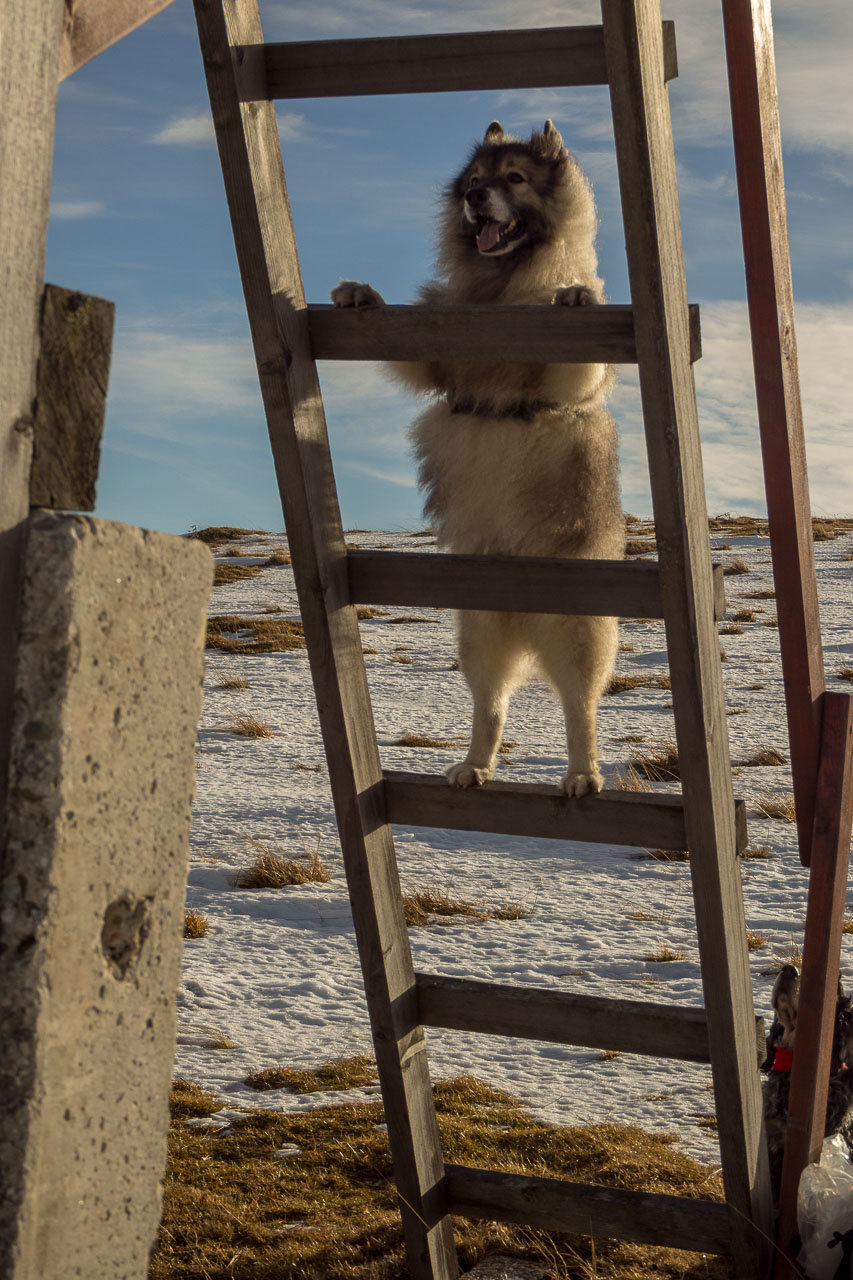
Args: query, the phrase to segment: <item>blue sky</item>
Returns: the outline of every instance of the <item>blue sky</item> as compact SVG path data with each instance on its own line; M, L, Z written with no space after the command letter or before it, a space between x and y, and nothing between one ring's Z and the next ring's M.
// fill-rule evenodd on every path
M256 378L191 4L178 1L83 68L60 86L46 279L113 300L118 310L97 512L102 517L177 533L215 523L280 530L282 519ZM307 298L322 303L340 276L369 280L390 302L408 302L431 270L436 195L493 117L522 134L551 116L593 180L601 219L599 261L611 302L629 301L607 91L589 88L278 103L278 118ZM853 55L853 9L846 0L775 0L774 14L801 375L813 511L823 515L853 512L853 403L849 375L853 338L853 108L849 74ZM764 509L746 316L721 24L718 0L678 0L663 9L676 22L680 75L670 86L689 294L701 306L704 356L696 367L709 510L756 512ZM405 431L419 406L370 364L322 364L321 377L345 527L416 528L423 522ZM523 7L505 0L387 4L382 0L302 4L263 0L261 10L266 39L287 40L598 22L596 0L531 0ZM620 425L624 507L639 514L651 511L635 372L625 367L612 406Z

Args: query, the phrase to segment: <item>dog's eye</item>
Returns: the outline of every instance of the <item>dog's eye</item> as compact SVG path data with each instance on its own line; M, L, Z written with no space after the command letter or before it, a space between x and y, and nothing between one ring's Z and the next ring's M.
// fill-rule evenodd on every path
M511 183L515 184L524 183L526 180L523 174L516 171L512 171L507 174L507 180Z

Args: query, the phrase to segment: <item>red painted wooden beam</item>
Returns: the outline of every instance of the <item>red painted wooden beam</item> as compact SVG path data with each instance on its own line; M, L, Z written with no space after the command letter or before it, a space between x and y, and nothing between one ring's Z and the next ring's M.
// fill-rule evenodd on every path
M791 1280L801 1274L791 1263L792 1239L797 1233L796 1202L800 1177L805 1166L819 1159L823 1139L842 935L846 898L853 812L853 698L846 693L825 693L824 702L821 760L818 781L795 1049L791 1075L788 1122L780 1199L778 1241L781 1254L776 1263L775 1280Z
M794 326L793 305L770 5L770 0L722 0L751 338L776 596L801 862L809 864L820 746L821 699L825 685Z

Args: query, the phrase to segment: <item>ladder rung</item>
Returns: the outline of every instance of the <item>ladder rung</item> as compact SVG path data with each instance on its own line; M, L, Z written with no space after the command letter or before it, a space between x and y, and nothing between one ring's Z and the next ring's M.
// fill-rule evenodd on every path
M385 820L402 826L438 828L668 850L687 849L683 803L681 796L609 790L570 799L560 787L539 784L491 782L465 789L450 786L443 776L384 770ZM736 847L740 853L747 847L746 809L743 801L735 801Z
M602 26L580 26L450 34L265 44L268 95L272 98L304 98L605 84L607 79ZM669 80L677 75L674 23L663 22L665 76Z
M355 604L393 605L653 619L663 618L658 562L632 559L621 561L502 556L475 556L439 553L350 550L347 554L350 600ZM721 565L713 565L714 615L719 621L726 611L724 574Z
M615 1238L715 1254L730 1252L729 1211L724 1203L499 1172L445 1165L445 1182L450 1212L465 1217L523 1224L553 1231Z
M423 306L391 305L357 308L339 308L329 305L311 305L307 308L312 353L315 359L399 361L453 359L467 362L564 363L602 362L619 364L636 362L633 310L628 305L556 306ZM689 304L691 361L701 358L699 305Z
M416 973L420 1022L424 1025L480 1034L507 1036L704 1063L710 1062L706 1012L702 1009L668 1004L598 997L531 987L515 987L459 978ZM756 1054L759 1065L766 1055L763 1018L756 1017Z

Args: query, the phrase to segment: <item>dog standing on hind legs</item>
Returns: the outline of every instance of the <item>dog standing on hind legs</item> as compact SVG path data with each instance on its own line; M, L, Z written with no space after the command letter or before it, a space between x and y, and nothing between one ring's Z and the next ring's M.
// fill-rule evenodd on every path
M610 368L601 364L516 364L481 362L430 361L392 364L391 369L406 384L433 399L411 429L427 517L436 525L439 547L456 553L620 560L624 553L624 523L620 503L615 424L604 406L613 381ZM590 184L550 120L526 141L511 136L495 121L443 196L437 278L420 289L422 305L586 305L604 301L595 248L597 218ZM563 787L573 797L603 787L597 758L596 715L598 703L611 674L617 647L616 618L462 610L457 616L459 663L473 697L473 729L467 757L447 771L450 784L467 788L492 777L511 693L535 672L544 675L555 688L564 710L568 761ZM336 306L378 306L384 301L369 284L342 280L331 294Z

